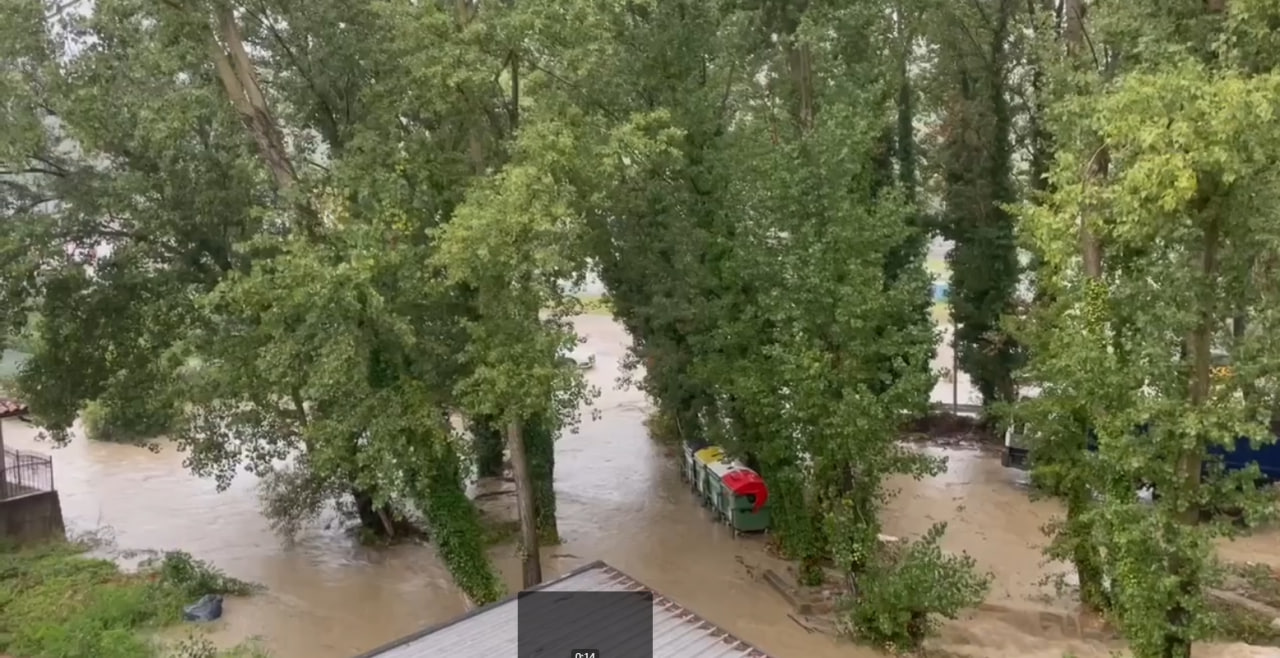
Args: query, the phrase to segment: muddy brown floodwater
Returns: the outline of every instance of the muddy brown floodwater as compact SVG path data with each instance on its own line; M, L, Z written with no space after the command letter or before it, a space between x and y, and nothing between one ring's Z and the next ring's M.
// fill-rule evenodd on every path
M35 440L35 428L5 420L4 434L10 447L51 452L65 516L71 532L108 532L117 551L180 548L238 577L266 585L265 594L227 601L225 618L209 628L219 645L256 637L278 658L347 658L428 625L443 622L465 611L465 601L428 545L403 545L388 549L364 549L339 532L316 526L287 545L272 533L260 513L253 477L243 473L227 492L217 493L212 482L190 476L181 466L182 455L166 444L158 454L135 447L78 440L65 449L52 450ZM604 559L779 658L871 658L879 653L807 631L789 617L787 605L758 576L765 565L777 568L757 538L739 538L713 522L680 479L675 460L647 436L643 423L648 403L637 390L618 390L615 381L629 341L621 327L605 317L583 316L577 323L598 363L588 377L603 393L594 403L597 419L584 412L580 432L563 437L557 444L556 482L560 529L565 542L543 554L548 578L595 559ZM1071 607L1046 597L1042 579L1058 570L1041 565L1039 528L1059 509L1051 502L1031 503L1017 473L1000 467L993 455L974 450L929 448L949 459L948 473L932 479L894 483L902 491L887 513L886 533L914 536L937 520L950 522L945 547L968 552L996 576L988 606L946 626L938 644L960 655L988 658L1060 658L1067 650L1082 658L1107 655L1112 646L1084 639L1068 625L1051 620ZM518 566L511 546L492 552L512 592L519 586ZM1248 657L1239 647L1201 655ZM1278 560L1274 539L1256 542ZM1233 548L1246 555L1250 548L1243 543Z

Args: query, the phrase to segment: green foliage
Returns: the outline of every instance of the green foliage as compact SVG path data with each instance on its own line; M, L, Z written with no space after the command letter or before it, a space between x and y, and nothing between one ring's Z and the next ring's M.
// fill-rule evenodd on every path
M319 477L306 467L306 461L302 460L298 463L274 469L260 475L258 490L263 513L274 531L286 538L294 538L306 524L317 519L335 499L341 499L343 495L339 483Z
M0 652L34 658L147 658L170 654L148 638L149 631L180 621L183 607L205 593L245 594L255 590L251 585L227 577L208 565L182 553L167 553L155 568L145 568L136 574L122 574L113 562L83 556L83 548L67 544L51 544L46 546L4 551L0 558Z
M126 443L137 443L170 433L177 427L179 414L167 401L153 397L143 400L124 402L97 400L89 402L81 413L81 419L86 437L93 440Z
M542 543L554 544L559 542L554 484L555 442L558 433L553 425L544 419L536 419L525 425L526 452L534 488L534 504L538 534Z
M1272 219L1280 194L1269 154L1280 144L1274 104L1280 77L1238 65L1240 52L1218 31L1232 27L1197 3L1176 3L1171 13L1142 2L1105 7L1093 17L1110 49L1124 51L1124 68L1103 85L1084 76L1052 108L1059 154L1051 172L1052 190L1042 205L1025 210L1023 229L1043 265L1039 279L1053 298L1031 322L1032 363L1027 379L1041 388L1041 398L1022 406L1035 429L1039 479L1068 498L1069 514L1059 546L1071 553L1092 545L1097 553L1078 563L1083 581L1095 568L1111 585L1105 593L1114 620L1138 657L1189 656L1192 644L1213 632L1204 590L1217 581L1212 554L1213 539L1239 531L1223 518L1198 524L1201 511L1240 508L1252 519L1275 512L1255 488L1256 469L1227 474L1208 448L1234 445L1238 437L1271 443L1280 347L1274 338L1276 315L1269 280L1280 228ZM1080 270L1078 224L1083 220L1105 248L1106 266L1100 278L1085 281ZM1161 496L1149 507L1134 500L1137 483L1152 484ZM1226 377L1215 374L1220 354L1231 366ZM1089 431L1097 436L1096 455L1084 450Z
M1274 617L1266 612L1266 608L1247 607L1211 595L1207 603L1211 626L1210 635L1214 640L1270 646L1280 646L1280 630L1271 624ZM1219 564L1218 575L1223 580L1219 588L1272 608L1280 608L1280 580L1271 565L1256 563L1227 563Z
M953 555L944 553L939 545L946 523L937 523L921 537L903 545L890 545L879 551L856 580L856 596L849 603L844 622L854 636L893 652L917 651L940 617L954 619L961 610L981 604L989 588L990 576L976 572L974 559L967 554Z
M440 447L441 452L428 462L430 470L419 475L416 498L428 520L437 549L457 584L476 606L498 601L505 593L505 589L498 574L485 553L487 545L486 532L477 509L462 488L463 481L461 463L456 454L449 454L446 447Z
M259 591L262 587L229 576L214 566L204 561L193 558L190 554L180 551L165 552L156 562L144 565L144 569L152 573L162 582L169 586L180 589L189 599L196 599L209 594L246 596Z
M935 379L929 367L935 338L930 317L930 276L925 269L911 138L903 139L896 127L912 123L904 60L884 62L869 53L906 52L910 27L893 20L887 5L812 9L786 2L764 8L730 10L715 3L622 7L579 17L577 33L593 35L590 49L552 30L558 66L579 73L571 89L538 87L538 104L555 103L566 118L557 126L577 136L579 166L566 168L567 156L547 166L579 189L586 230L566 221L566 244L582 238L608 289L615 315L635 337L635 366L644 366L643 388L657 403L651 423L660 437L714 442L759 468L770 485L773 529L784 552L801 561L802 577L816 582L826 562L858 574L873 556L886 477L900 472L922 477L943 466L896 443L903 419L924 411Z
M513 336L542 335L549 355L570 335L561 325L542 331L536 310L512 324L477 320L500 318L505 300L492 305L485 277L511 264L529 264L535 277L572 275L581 258L547 270L548 260L526 260L525 246L558 251L563 234L510 243L504 231L486 246L443 230L466 199L461 224L495 213L513 218L540 197L537 128L520 132L534 158L502 174L510 189L484 176L506 164L522 104L507 87L514 45L534 36L542 7L380 5L374 9L328 0L306 6L272 0L209 35L213 6L103 0L90 12L45 12L35 3L12 2L15 18L4 25L4 119L0 133L0 202L7 230L0 237L0 323L8 336L35 316L33 352L18 382L36 415L61 440L83 407L95 436L131 441L172 433L188 451L188 467L225 487L240 469L266 474L288 459L298 468L263 490L280 531L290 532L333 499L356 498L365 528L376 533L415 505L433 519L432 535L445 544L451 527L469 533L475 512L426 501L465 499L458 478L430 476L455 454L443 417L490 394L484 390L524 367L488 374L484 369L507 358L478 357ZM548 361L532 378L553 385L530 388L557 431L581 384ZM214 75L226 61L238 38L253 61L236 63L239 83ZM478 543L464 535L452 544L459 564L487 562ZM244 78L255 78L264 97L251 122L244 122ZM531 221L559 220L554 201ZM488 599L486 577L464 576ZM83 37L84 45L62 38L69 31ZM439 517L457 508L457 524ZM549 457L538 471L551 479Z
M1013 56L1010 32L1021 17L1020 3L1001 2L945 5L944 12L954 15L951 22L935 23L934 39L939 45L935 101L943 116L936 158L943 208L939 221L940 234L954 242L946 258L950 269L949 298L960 367L971 377L986 406L1015 400L1013 374L1021 358L1020 348L1003 327L1004 317L1016 312L1016 293L1021 273L1014 230L1014 218L1007 206L1018 199L1013 177L1012 111L1008 93Z

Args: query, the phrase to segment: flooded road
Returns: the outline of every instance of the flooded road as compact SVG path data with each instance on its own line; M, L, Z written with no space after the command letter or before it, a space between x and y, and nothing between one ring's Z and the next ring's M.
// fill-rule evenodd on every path
M213 482L193 478L181 467L182 455L166 445L158 454L134 447L77 440L60 451L35 441L35 428L5 420L4 433L10 447L51 452L67 525L73 533L108 529L117 549L180 549L211 562L234 576L264 584L269 590L252 598L227 601L226 617L211 627L216 642L229 645L256 636L277 658L346 658L464 612L465 602L429 546L404 545L388 549L365 549L339 533L316 527L286 546L261 518L253 477L242 474L227 492L217 494ZM738 538L711 520L679 477L676 461L645 435L646 404L641 392L614 387L629 339L608 317L584 316L577 324L598 364L587 376L603 393L594 404L599 414L584 413L580 432L564 436L557 444L556 482L560 530L565 542L543 553L548 578L600 558L780 658L870 658L881 654L805 630L788 617L789 607L758 578L761 567L771 564L760 539ZM1082 658L1107 655L1107 645L1082 641L1036 623L1046 603L1039 528L1059 509L1051 502L1031 503L1017 473L1000 467L998 459L974 450L948 450L949 472L934 479L894 483L902 490L885 517L887 533L911 537L938 520L950 521L945 548L970 551L981 567L996 573L989 608L945 628L941 642L958 654L993 658L1059 658L1067 650ZM499 547L493 554L512 592L519 586L519 569L512 547Z

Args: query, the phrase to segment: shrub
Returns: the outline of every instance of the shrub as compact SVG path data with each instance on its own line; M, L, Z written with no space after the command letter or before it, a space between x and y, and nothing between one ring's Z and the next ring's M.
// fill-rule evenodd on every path
M946 523L937 523L916 541L884 547L856 578L856 591L849 601L845 620L846 630L863 640L895 652L917 651L933 630L938 616L954 619L961 610L981 604L988 590L991 576L977 572L973 558L967 554L953 555L943 552L939 545Z
M219 569L204 561L193 558L190 554L180 551L166 552L158 561L149 562L144 567L154 571L162 583L182 591L187 598L194 599L209 594L232 595L248 595L259 590L259 586L229 576Z
M86 437L93 440L126 443L141 442L171 433L177 424L178 415L174 407L162 398L155 398L145 402L119 403L103 400L90 401L80 414Z

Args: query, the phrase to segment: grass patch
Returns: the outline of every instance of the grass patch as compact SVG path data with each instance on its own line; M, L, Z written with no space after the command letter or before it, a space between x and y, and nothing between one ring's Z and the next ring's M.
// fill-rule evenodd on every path
M67 543L56 543L36 547L0 550L0 653L31 658L158 658L166 656L189 658L244 656L245 648L221 653L195 640L175 647L164 647L150 639L154 631L181 621L183 608L205 594L248 594L258 587L229 577L209 565L181 552L166 553L134 573L122 573L114 562L85 556L85 547Z
M579 299L582 304L582 313L586 315L613 315L613 308L610 300L602 296L580 296Z
M926 267L927 271L936 276L939 275L949 275L950 269L946 261L942 259L926 259Z

